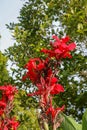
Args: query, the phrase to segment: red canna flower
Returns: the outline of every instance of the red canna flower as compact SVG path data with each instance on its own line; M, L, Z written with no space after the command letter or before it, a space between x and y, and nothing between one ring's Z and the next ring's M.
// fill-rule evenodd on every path
M19 123L18 120L17 122L15 118L9 119L7 118L4 123L4 120L3 119L0 123L0 130L12 130L10 129L14 130L18 130L17 129L19 125Z
M41 52L45 53L47 56L45 60L39 59L41 58L36 58L30 59L28 63L25 66L25 67L27 70L27 72L25 76L23 76L23 80L26 80L24 79L28 78L34 83L37 88L35 92L29 93L28 96L37 96L41 99L39 99L40 107L42 111L41 116L44 120L45 117L43 116L47 114L47 116L51 117L49 121L49 118L46 118L48 122L48 124L50 120L53 126L54 124L55 128L58 128L59 126L59 124L56 124L58 120L56 122L57 116L60 112L64 110L64 106L56 108L55 109L52 105L52 99L53 95L58 94L61 92L64 92L64 89L62 85L60 84L58 84L58 78L56 76L56 72L57 74L58 70L57 68L60 63L61 59L68 58L72 58L71 51L73 51L76 47L75 43L71 43L70 40L71 39L67 36L64 38L59 39L57 36L53 35L53 37L54 41L50 43L51 47L51 49L42 49ZM53 66L53 71L52 69ZM51 120L52 118L52 122Z
M25 66L26 69L31 70L31 69L38 70L36 69L42 70L44 68L44 64L42 60L39 58L32 58L34 59L30 59L29 61Z
M28 73L27 71L26 75L23 76L22 80L26 80L26 78L29 78L33 83L38 80L38 73L36 71L32 70L29 71L28 69Z
M32 82L36 82L38 80L40 73L41 70L43 70L45 66L43 61L41 59L37 58L32 58L34 59L30 59L29 61L25 66L25 67L28 71L25 76L24 75L22 79L25 80L27 78L29 78Z
M51 92L52 95L59 94L60 92L64 92L64 89L62 85L60 84L55 84L55 85Z
M61 41L65 43L69 42L70 41L70 37L68 36L64 37L66 38L61 38Z
M49 57L56 57L54 58L59 59L69 57L67 58L72 58L71 53L70 55L70 51L72 51L76 48L76 44L74 43L67 44L68 41L69 43L70 39L67 35L65 38L59 39L57 36L53 35L53 39L55 40L53 43L51 42L52 49L51 50L43 49L40 51L46 54L48 54Z
M12 129L13 130L17 130L17 128L19 124L15 119L16 118L12 118L11 120L10 115L10 113L13 107L13 105L12 104L15 93L17 93L17 91L16 87L14 87L11 85L7 85L5 86L0 86L0 91L2 91L2 97L0 101L0 117L1 115L0 122L0 130L8 130ZM4 114L4 119L2 115Z
M4 97L10 100L13 100L15 93L17 93L17 91L16 87L11 86L13 85L8 85L6 86L2 86L1 85L0 90L3 91L2 99L3 98L4 100Z
M17 119L13 118L9 120L8 121L8 125L6 126L10 129L7 130L11 129L14 130L18 130L17 129L19 125L19 122L15 120Z

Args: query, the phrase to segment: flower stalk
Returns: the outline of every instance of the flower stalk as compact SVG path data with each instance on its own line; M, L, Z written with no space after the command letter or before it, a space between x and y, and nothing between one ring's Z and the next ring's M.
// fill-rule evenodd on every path
M30 59L28 63L25 66L26 70L27 68L27 72L23 77L23 82L26 78L30 79L33 85L36 86L37 90L34 92L26 94L29 96L38 96L39 101L39 105L41 112L40 111L39 122L41 130L56 130L60 127L62 120L63 119L59 118L59 114L64 110L64 106L55 108L53 105L52 100L54 96L54 95L59 94L62 92L64 92L64 87L60 84L58 83L59 81L58 77L59 69L58 69L60 65L62 60L66 58L72 58L71 51L73 51L76 47L75 43L70 43L70 38L68 37L63 38L59 39L57 36L53 35L53 37L54 41L50 43L51 49L47 49L45 48L41 50L41 53L44 53L45 57L44 59L40 58L34 58Z

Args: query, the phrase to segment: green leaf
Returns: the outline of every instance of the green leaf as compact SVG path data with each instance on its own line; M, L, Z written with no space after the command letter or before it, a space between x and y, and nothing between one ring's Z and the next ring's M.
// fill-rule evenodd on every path
M62 129L65 130L75 130L75 128L71 121L70 120L67 116L63 115L64 119L62 125Z
M82 121L82 130L87 130L87 108L83 116Z
M71 121L74 126L76 130L82 130L82 124L78 124L73 118L69 117L70 122Z
M62 125L61 124L62 130L82 130L82 128L81 124L78 124L74 119L63 114L63 118L64 118Z

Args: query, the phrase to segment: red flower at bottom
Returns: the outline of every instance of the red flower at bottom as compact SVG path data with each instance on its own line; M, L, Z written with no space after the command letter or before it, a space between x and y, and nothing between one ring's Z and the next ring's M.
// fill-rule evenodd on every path
M12 130L17 130L18 126L19 126L19 122L16 121L15 118L13 118L9 120L8 128L12 128Z

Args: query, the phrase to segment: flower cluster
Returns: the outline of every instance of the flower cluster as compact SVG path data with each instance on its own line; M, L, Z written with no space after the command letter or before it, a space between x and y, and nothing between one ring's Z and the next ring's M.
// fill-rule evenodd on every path
M58 67L60 63L60 61L64 58L72 58L71 54L70 52L74 50L76 46L75 43L70 43L70 39L71 38L67 37L60 39L56 36L53 36L54 42L52 42L50 43L51 47L51 49L42 49L41 52L46 54L46 58L44 59L40 58L36 58L30 59L28 63L25 66L25 67L27 70L27 71L26 75L23 76L23 80L26 80L24 79L29 78L32 82L37 88L37 90L35 92L27 94L29 95L27 96L38 96L39 98L39 103L41 111L41 119L46 121L48 124L52 124L53 126L53 130L55 126L55 129L59 127L58 119L57 117L60 112L64 110L64 106L56 108L53 107L52 102L53 95L58 94L61 92L64 92L64 89L62 85L58 83L58 78L57 78L59 70L58 71Z
M17 93L17 91L16 87L14 87L10 85L5 85L7 86L0 86L0 92L1 96L0 101L0 130L12 130L10 129L15 130L17 130L17 128L19 125L19 123L15 120L17 119L13 118L10 117L10 113L13 107L13 101L15 93Z
M52 48L51 50L45 49L40 50L46 54L48 54L49 57L54 57L58 60L62 59L63 58L72 58L71 53L70 55L71 50L72 52L76 47L75 43L68 43L70 42L70 38L68 36L64 38L60 39L56 36L54 34L53 39L55 39L55 41L50 43Z

